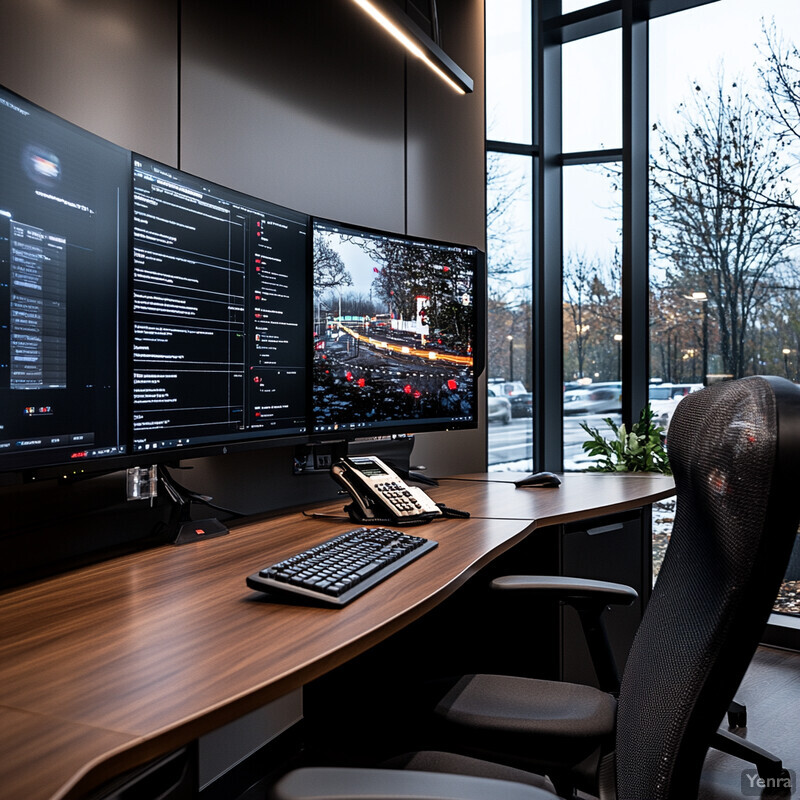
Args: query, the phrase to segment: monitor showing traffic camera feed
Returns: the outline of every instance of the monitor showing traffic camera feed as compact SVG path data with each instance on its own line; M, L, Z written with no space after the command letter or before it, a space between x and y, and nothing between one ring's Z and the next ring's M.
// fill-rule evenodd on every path
M483 255L477 248L380 232L318 219L313 220L313 302L314 334L312 431L318 435L368 436L396 432L474 427L477 423L476 358L482 341L478 332L478 292Z
M127 257L130 169L130 153L0 88L0 472L48 466L85 465L123 456L127 446L127 350Z

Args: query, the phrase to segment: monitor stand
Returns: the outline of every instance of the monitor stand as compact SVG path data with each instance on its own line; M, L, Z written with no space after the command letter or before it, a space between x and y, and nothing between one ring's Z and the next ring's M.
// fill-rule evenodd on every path
M226 534L230 531L222 522L215 518L208 518L199 520L188 520L178 524L177 533L172 541L175 544L182 544L201 539L207 539Z
M227 526L216 518L192 519L191 514L192 506L201 504L214 508L219 508L210 503L212 498L207 496L198 494L187 489L176 481L164 465L159 468L159 480L173 503L169 521L166 525L168 540L177 545L228 534L229 530Z

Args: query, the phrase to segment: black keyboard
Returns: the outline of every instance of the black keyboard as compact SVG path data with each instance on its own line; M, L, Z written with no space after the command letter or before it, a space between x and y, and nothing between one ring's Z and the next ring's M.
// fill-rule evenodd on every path
M343 606L406 565L437 546L437 542L391 529L363 527L347 532L265 568L247 578L247 585L252 589L286 596L292 594L316 599L328 605Z

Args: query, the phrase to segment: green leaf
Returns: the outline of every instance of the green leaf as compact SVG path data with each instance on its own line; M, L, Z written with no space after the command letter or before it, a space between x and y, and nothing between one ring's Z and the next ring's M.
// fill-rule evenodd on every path
M671 474L667 453L662 438L664 431L660 426L653 424L653 412L648 403L642 410L639 420L631 426L630 433L624 424L618 426L609 418L603 419L614 434L614 439L606 439L597 429L591 428L583 421L579 424L589 438L582 443L582 448L588 455L600 457L598 461L586 469L591 472L614 472L647 471Z

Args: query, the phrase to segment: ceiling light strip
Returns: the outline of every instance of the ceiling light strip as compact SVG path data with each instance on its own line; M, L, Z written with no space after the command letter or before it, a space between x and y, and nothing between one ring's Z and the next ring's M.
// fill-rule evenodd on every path
M370 0L352 0L358 6L412 54L423 62L455 91L463 95L473 91L473 81L449 56L409 18L402 14L399 10L390 12L380 9Z

